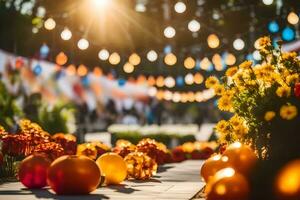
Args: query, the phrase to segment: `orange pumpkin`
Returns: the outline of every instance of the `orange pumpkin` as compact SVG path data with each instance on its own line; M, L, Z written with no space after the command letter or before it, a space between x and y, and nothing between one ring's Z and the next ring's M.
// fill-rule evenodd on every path
M200 173L202 178L206 181L204 182L208 182L209 179L214 176L216 172L222 169L230 166L229 162L228 161L228 157L219 155L215 155L206 160L201 168L201 169Z
M21 183L28 188L42 188L46 186L47 184L47 171L51 163L51 162L46 156L40 155L30 155L21 162L18 173L18 176Z
M226 150L224 151L223 156L227 156L229 158L229 162L234 169L244 175L247 176L250 174L257 161L258 160L256 155L252 149L249 146L241 144L242 143L237 142L228 146Z
M57 159L53 162L49 168L48 173L47 180L50 187L58 194L87 194L95 190L100 183L101 175L100 171L96 163L92 160L85 156L71 155L73 156L63 156Z
M250 191L249 184L246 178L231 168L226 168L217 172L209 181L206 187L207 196L207 200L248 200Z

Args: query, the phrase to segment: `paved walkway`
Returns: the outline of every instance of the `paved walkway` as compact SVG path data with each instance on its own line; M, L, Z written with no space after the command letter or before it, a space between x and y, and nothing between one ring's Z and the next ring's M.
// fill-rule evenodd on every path
M121 186L102 187L93 192L92 194L84 196L60 196L54 195L52 191L47 188L39 190L29 190L24 188L19 182L0 184L0 200L40 200L44 199L67 200L100 200L104 199L117 200L126 200L130 199L139 200L144 200L148 199L155 200L165 200L169 199L180 200L187 200L191 199L203 188L204 184L200 178L200 168L203 162L204 161L194 161L190 160L177 164L171 164L165 165L159 169L160 172L152 179L148 181L127 181Z

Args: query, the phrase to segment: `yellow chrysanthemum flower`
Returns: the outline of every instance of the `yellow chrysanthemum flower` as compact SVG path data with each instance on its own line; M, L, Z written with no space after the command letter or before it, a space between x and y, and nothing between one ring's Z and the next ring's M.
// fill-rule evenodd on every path
M231 77L235 75L237 73L238 69L237 67L231 67L229 68L228 68L225 74L227 77Z
M252 61L249 61L247 60L245 61L238 66L242 69L248 69L252 67Z
M238 115L234 115L229 121L233 128L235 129L243 125L244 123L244 122L243 118L239 117Z
M289 85L293 84L299 81L299 75L297 74L291 74L293 75L288 75L286 78L286 83Z
M249 131L248 127L247 127L243 125L239 125L241 126L237 126L234 130L234 132L238 138L241 138L242 137L249 132Z
M211 76L207 78L205 82L205 84L207 88L213 88L216 84L220 84L219 83L218 77L217 79L215 76Z
M290 120L291 120L297 116L298 112L297 107L292 105L283 105L280 110L280 115L283 119Z
M224 86L220 84L218 84L213 87L215 94L221 96L225 90Z
M295 52L284 52L286 53L282 53L282 60L285 61L292 61L297 57L297 53Z
M227 121L223 120L222 120L218 122L216 126L216 129L218 133L224 133L229 130L229 123Z
M266 37L261 37L259 40L259 49L263 49L269 46L271 46L271 39L269 37L265 36Z
M291 93L291 88L287 86L280 86L282 87L278 87L276 91L276 93L278 97L289 97Z
M231 98L226 97L228 96L225 96L221 97L218 101L218 108L223 111L232 111L233 107L232 108Z
M228 143L233 142L238 140L237 135L232 132L227 132L222 134L221 133L219 140L219 141L221 144L224 143Z
M267 111L265 114L264 119L267 121L271 121L276 115L277 114L273 111Z

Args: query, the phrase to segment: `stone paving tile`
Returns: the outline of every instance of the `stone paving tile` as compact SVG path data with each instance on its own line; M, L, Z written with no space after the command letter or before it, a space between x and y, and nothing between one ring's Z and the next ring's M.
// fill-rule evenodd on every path
M19 183L8 183L0 185L0 200L48 200L52 199L57 200L100 200L104 199L115 200L131 199L148 200L164 200L168 199L181 200L188 200L193 198L201 189L204 185L204 182L202 182L199 174L202 161L194 161L190 160L181 163L165 165L159 169L160 172L152 179L148 181L125 181L123 185L119 186L102 187L93 192L92 194L84 196L60 196L54 195L52 191L48 189L38 190L27 190Z

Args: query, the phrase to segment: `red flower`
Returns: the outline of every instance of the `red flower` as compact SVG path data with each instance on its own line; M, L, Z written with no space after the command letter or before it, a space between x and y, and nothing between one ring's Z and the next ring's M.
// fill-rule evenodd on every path
M296 97L300 98L300 83L296 83L295 85L294 92Z

